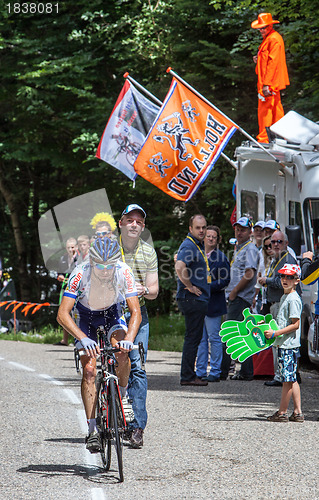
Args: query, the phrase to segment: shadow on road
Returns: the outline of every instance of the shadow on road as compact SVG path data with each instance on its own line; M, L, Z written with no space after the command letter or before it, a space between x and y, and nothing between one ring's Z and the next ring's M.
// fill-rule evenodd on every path
M17 469L18 473L38 474L46 478L60 476L77 476L98 484L119 484L118 471L112 469L107 472L101 467L91 465L67 464L30 464L30 465Z

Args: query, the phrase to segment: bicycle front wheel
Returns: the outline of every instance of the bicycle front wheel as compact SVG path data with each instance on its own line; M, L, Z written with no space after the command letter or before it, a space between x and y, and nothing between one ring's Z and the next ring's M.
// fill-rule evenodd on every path
M124 420L123 416L121 403L119 398L118 387L115 381L110 381L109 387L110 391L109 410L110 408L110 421L109 426L112 430L113 437L114 441L113 443L116 449L120 482L124 482L123 465L123 440Z
M97 410L96 415L97 425L100 435L102 447L101 450L101 457L103 464L104 469L107 471L110 469L111 461L111 442L108 435L107 428L107 410L106 389L101 372L99 372L96 379L97 399Z

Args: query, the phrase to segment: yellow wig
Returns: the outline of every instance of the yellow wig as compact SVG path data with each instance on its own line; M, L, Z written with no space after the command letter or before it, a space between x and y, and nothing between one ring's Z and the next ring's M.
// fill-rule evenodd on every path
M109 213L105 212L100 212L102 213L97 213L92 219L90 223L90 224L93 228L95 230L98 223L101 222L106 222L110 227L112 232L113 231L116 229L116 224L115 220Z

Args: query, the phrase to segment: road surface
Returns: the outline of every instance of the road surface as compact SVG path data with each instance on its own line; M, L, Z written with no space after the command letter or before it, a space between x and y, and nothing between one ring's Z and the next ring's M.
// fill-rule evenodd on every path
M0 500L65 500L84 499L88 500L211 499L231 500L264 499L304 499L311 500L319 498L319 447L317 441L319 434L319 373L315 370L302 372L302 405L306 420L304 424L292 423L269 423L264 418L278 408L281 389L276 387L265 387L262 379L250 382L230 381L210 384L205 388L183 387L179 386L180 353L149 351L147 366L149 384L148 401L149 420L145 435L145 446L139 450L124 448L124 483L118 483L116 469L111 466L111 471L106 473L102 470L99 456L92 456L85 449L86 424L80 398L80 379L74 369L72 348L7 341L0 341L0 369L1 385L0 406L2 431L0 437Z

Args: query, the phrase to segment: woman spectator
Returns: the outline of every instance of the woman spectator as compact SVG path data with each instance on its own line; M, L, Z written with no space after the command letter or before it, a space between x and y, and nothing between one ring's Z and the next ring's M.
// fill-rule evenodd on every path
M267 236L263 238L262 247L259 263L257 274L258 278L262 277L267 276L268 271L273 257L273 252L271 244L271 236ZM252 306L253 311L256 307L257 312L260 313L263 306L267 302L266 297L266 288L258 283L258 280L255 286L255 295ZM257 298L260 297L260 300Z
M204 322L203 336L198 348L196 367L196 376L209 382L220 382L221 365L223 354L223 349L221 340L219 333L222 317L227 311L224 288L226 288L230 280L230 266L226 256L217 248L221 241L220 230L217 226L212 225L207 227L206 237L204 238L205 250L207 256L210 269L211 280L210 291L210 300L208 306L208 310ZM210 371L208 377L207 374L209 343L210 345Z

